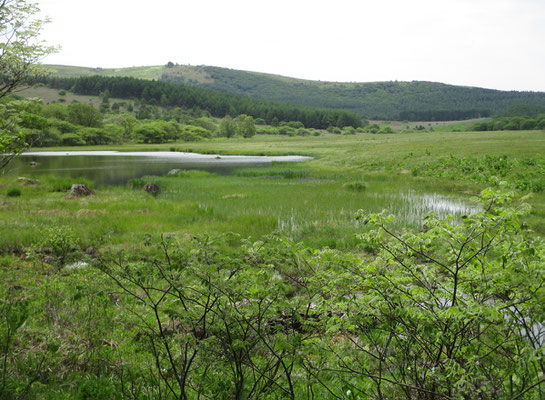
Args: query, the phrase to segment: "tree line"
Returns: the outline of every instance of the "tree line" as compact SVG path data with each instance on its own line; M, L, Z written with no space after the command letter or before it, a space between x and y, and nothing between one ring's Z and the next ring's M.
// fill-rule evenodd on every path
M534 130L545 129L545 114L540 114L533 117L527 117L519 116L495 118L489 121L481 122L477 123L472 126L472 130L479 131L489 131L512 130Z
M70 90L78 94L97 96L107 92L113 97L125 99L137 99L147 104L168 107L198 108L209 112L212 116L221 117L228 115L235 117L243 114L264 120L268 123L272 122L275 118L280 121L299 121L309 128L324 129L330 126L344 127L349 126L356 128L362 125L361 117L354 113L342 110L308 107L258 100L248 97L236 95L174 83L146 80L124 77L88 76L90 77L68 78L51 77L41 80L52 88Z
M185 79L183 75L185 70L181 69L177 72L176 67L165 70L161 79L171 81L184 82L191 85L257 98L308 106L341 109L353 112L367 119L410 121L453 120L502 115L510 106L517 104L532 104L545 107L545 92L504 91L472 87L457 86L434 82L424 82L420 81L406 82L393 81L389 82L341 83L283 79L272 75L252 73L217 67L204 66L197 69L211 78L205 82Z
M31 143L33 147L118 144L130 142L135 143L164 143L178 141L197 141L214 137L231 137L240 136L248 138L257 134L254 118L243 113L234 118L227 116L220 121L212 117L209 113L198 110L184 111L178 108L158 115L158 109L140 109L134 114L126 111L132 104L116 103L121 111L105 111L106 107L100 107L101 112L94 105L75 102L69 105L58 103L45 104L41 101L18 100L9 97L0 102L0 126L15 135L19 135L20 142ZM139 119L138 115L150 114L150 118Z

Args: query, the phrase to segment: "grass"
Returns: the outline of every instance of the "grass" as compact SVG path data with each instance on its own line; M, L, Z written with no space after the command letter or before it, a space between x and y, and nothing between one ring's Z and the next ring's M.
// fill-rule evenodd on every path
M60 95L59 90L50 88L43 86L36 86L34 87L28 87L17 92L17 94L25 98L37 98L41 99L48 104L54 102L62 102L68 104L72 104L73 102L77 102L85 104L90 104L98 108L103 101L97 96L81 95L68 91L66 91L64 95ZM128 104L134 102L130 100L115 98L110 98L110 104L117 103L115 102Z
M376 197L377 193L393 193L400 190L408 191L453 193L467 198L486 186L488 182L474 181L471 174L453 169L442 175L435 174L443 164L442 157L479 160L507 154L510 160L538 160L545 151L545 131L517 132L493 132L423 133L380 135L362 135L294 138L276 137L258 137L250 139L217 139L195 143L175 143L175 147L181 151L228 154L303 154L315 157L313 161L301 163L275 163L271 168L239 170L234 176L217 176L206 172L182 171L176 176L157 177L132 181L132 188L102 188L88 198L74 199L61 192L80 180L41 177L42 184L33 186L19 185L21 197L0 196L0 215L10 233L0 238L0 249L20 248L32 245L39 237L43 227L54 225L70 225L86 245L123 247L138 246L145 234L173 233L181 238L202 233L221 233L231 231L244 236L258 237L278 230L294 239L316 247L325 246L347 249L353 247L353 236L360 228L354 224L353 214L359 207L379 212L385 205L384 198ZM538 191L530 202L535 206L531 222L538 232L545 233L545 195ZM516 182L520 173L539 174L544 163L514 163L517 170L497 179L511 179ZM121 151L150 150L168 151L173 143L157 145L129 145L107 148ZM146 181L158 183L162 190L155 198L140 189ZM3 184L13 187L13 178L3 177ZM84 148L88 150L106 149L101 146ZM71 150L65 147L46 150Z
M40 184L28 185L9 176L0 177L0 220L3 224L0 239L0 297L29 308L28 319L18 332L10 365L25 365L21 376L32 376L34 370L41 372L40 380L33 385L28 398L119 398L119 371L146 375L154 360L143 348L139 303L126 299L111 280L94 268L69 269L45 258L54 255L72 261L91 261L90 247L103 254L124 250L135 261L147 252L153 255L161 235L175 238L185 246L196 235L233 233L213 269L223 264L230 251L240 253L242 238L251 236L255 241L274 231L315 248L329 247L361 255L355 236L364 229L352 218L356 210L380 211L384 208L413 212L411 198L423 193L437 192L466 200L485 186L485 182L473 179L474 168L484 167L482 173L515 182L541 175L545 150L545 132L464 133L430 133L289 138L270 137L156 145L131 145L112 148L118 150L167 150L173 146L181 150L228 154L303 154L315 156L315 160L299 163L274 163L268 168L243 169L228 177L202 171L181 171L174 175L134 179L124 187L95 187L93 196L73 197L67 192L72 183L83 183L81 179L40 177ZM298 271L306 266L281 244L271 250L278 265L289 262L289 276L297 278ZM531 200L535 208L529 222L541 233L545 233L545 195L538 191ZM146 182L156 182L162 189L155 197L141 190ZM339 255L325 251L320 256L326 269ZM266 253L253 249L244 253L245 261ZM259 274L263 274L271 265L257 257ZM315 398L328 398L328 393L317 393ZM190 257L196 249L176 256ZM12 197L6 193L14 190L21 195ZM457 157L451 165L443 161ZM306 387L301 386L298 393L305 393Z

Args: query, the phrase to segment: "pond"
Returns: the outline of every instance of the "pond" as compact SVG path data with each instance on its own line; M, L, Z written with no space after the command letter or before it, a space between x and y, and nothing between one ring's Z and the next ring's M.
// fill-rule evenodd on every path
M354 211L361 208L371 212L379 212L384 209L394 214L401 225L419 226L424 216L431 212L444 216L448 214L462 215L477 212L480 208L458 195L435 191L432 187L423 185L411 180L391 176L374 181L372 177L366 179L368 189L357 193L345 190L338 182L327 180L287 179L269 179L254 185L247 179L243 179L244 183L231 183L244 192L243 206L230 209L230 203L241 194L222 193L217 182L212 190L203 190L200 183L186 183L182 189L184 198L193 200L206 207L225 208L228 216L252 211L278 217L278 229L285 232L295 231L312 221L320 221L330 226L336 225L341 218L352 222ZM38 152L26 153L12 162L7 173L16 177L38 178L42 175L53 175L76 178L85 177L100 185L124 185L131 179L149 175L165 176L172 169L195 169L213 172L219 175L233 175L235 170L243 168L269 167L273 161L286 161L295 162L309 160L311 157L293 156L231 156L173 152L152 152L78 151L74 152ZM182 194L168 191L162 194L166 198L179 198ZM221 194L225 199L218 203L216 197Z
M41 175L51 175L78 178L82 176L93 181L98 185L123 185L133 178L137 178L147 175L165 175L172 169L197 169L222 174L230 174L236 169L251 167L269 167L273 161L287 161L294 162L308 160L312 157L294 156L224 156L204 154L175 152L127 152L105 151L72 151L70 152L28 152L13 160L8 169L7 174L13 176L23 176L29 178L37 178Z

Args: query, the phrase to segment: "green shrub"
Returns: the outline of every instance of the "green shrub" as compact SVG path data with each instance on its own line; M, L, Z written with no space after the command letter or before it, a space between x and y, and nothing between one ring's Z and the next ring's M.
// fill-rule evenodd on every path
M73 230L67 226L55 226L50 228L46 228L43 234L43 239L40 243L40 246L45 249L46 248L51 251L51 255L53 256L58 268L60 268L65 265L70 258L74 255L79 247L77 239Z
M17 197L21 195L21 191L20 189L16 187L13 187L8 189L7 194L8 197Z
M137 190L143 189L142 188L146 183L146 181L144 179L140 178L132 178L134 179L130 179L128 183L129 188Z
M49 176L39 178L49 192L66 192L70 190L73 184L83 184L90 188L94 188L94 182L86 178L81 177L77 178L67 177Z
M346 190L359 192L364 191L367 187L366 183L361 181L359 182L353 182L345 183L343 186Z

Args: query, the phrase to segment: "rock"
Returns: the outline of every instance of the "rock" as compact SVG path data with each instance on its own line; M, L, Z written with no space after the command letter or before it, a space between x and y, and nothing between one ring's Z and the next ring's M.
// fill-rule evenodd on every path
M88 187L83 184L73 184L70 191L70 194L76 196L87 196L92 194L93 192Z
M38 180L31 179L24 177L18 177L16 181L19 183L23 183L31 185L38 184L41 182Z
M156 194L160 191L160 187L157 184L153 183L146 183L143 189L145 191L148 193L155 195Z
M31 161L30 164L33 168L34 167L37 165L37 162L35 161Z
M94 258L96 258L100 257L100 255L99 251L95 248L91 246L85 250L85 254Z
M46 264L50 264L50 265L54 263L55 262L55 258L53 256L49 255L44 255L42 261Z
M178 169L173 169L169 171L167 175L175 175L182 170Z

